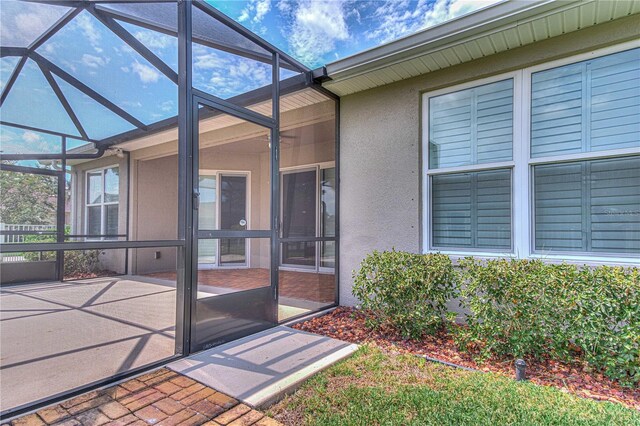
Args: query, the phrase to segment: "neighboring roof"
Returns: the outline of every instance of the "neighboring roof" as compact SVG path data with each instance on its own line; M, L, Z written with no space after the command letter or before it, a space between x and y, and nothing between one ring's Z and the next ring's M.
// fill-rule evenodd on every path
M328 64L326 68L329 80L324 82L323 86L339 96L343 96L452 66L616 19L640 13L640 1L554 0L541 0L527 1L509 0L487 7L475 12L426 29L411 35Z

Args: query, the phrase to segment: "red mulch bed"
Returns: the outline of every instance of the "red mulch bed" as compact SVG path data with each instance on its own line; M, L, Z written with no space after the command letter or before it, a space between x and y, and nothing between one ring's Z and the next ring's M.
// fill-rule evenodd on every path
M354 343L370 343L388 350L423 355L486 372L490 371L515 377L513 360L503 360L491 359L481 364L477 363L470 354L459 351L452 338L445 332L419 340L406 340L392 330L370 330L365 326L364 315L355 308L340 307L329 314L295 325L294 328ZM531 382L541 385L554 386L564 391L588 398L616 402L640 410L640 389L624 388L600 373L590 371L586 363L580 362L569 364L551 360L532 361L527 359L527 377Z

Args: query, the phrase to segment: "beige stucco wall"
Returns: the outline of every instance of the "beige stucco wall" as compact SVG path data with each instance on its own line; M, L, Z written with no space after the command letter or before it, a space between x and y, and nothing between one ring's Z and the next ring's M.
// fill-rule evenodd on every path
M638 38L640 27L638 15L600 25L513 50L385 86L342 97L340 107L340 292L340 304L351 305L358 303L351 294L352 274L366 254L374 250L397 249L417 252L421 249L420 169L421 120L420 101L421 93L522 68Z

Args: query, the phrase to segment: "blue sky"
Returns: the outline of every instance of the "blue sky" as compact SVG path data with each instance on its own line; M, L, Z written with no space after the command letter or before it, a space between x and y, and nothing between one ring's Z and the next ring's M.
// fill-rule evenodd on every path
M236 1L208 0L213 6L308 66L314 68L448 20L496 2L497 0L398 0L368 1L342 0L258 0ZM144 123L149 124L177 114L177 88L172 82L87 12L83 11L60 31L38 49L39 53ZM80 136L36 63L28 60L0 111L3 120ZM271 70L269 65L194 44L193 57L194 86L225 99L271 83ZM1 12L0 38L4 46L26 46L56 21L69 9L45 4L0 0ZM54 77L91 139L100 139L132 129L132 125L60 79ZM0 137L1 150L5 153L28 152L54 152L59 150L60 141L43 134L2 126ZM177 72L177 40L172 37L122 22L124 27ZM7 57L0 59L0 86L4 85L16 64L17 58Z
M381 1L339 0L320 1L308 0L251 0L245 1L207 0L213 5L226 14L307 65L313 68L379 45L473 11L499 1L497 0L385 0Z

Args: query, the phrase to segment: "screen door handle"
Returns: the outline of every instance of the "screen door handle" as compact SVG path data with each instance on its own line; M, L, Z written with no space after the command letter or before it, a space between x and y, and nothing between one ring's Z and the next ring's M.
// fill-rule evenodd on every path
M193 195L193 209L195 210L199 210L200 202L200 194L198 190L194 190Z

